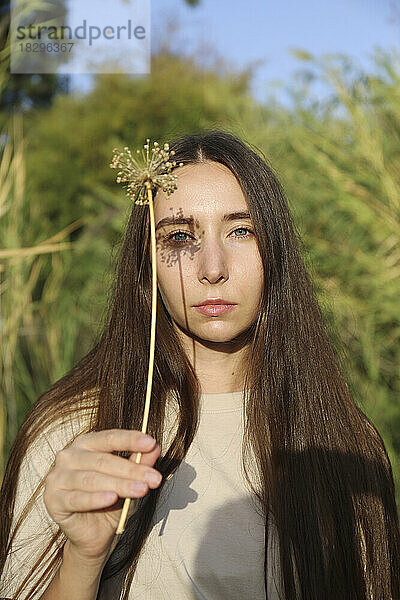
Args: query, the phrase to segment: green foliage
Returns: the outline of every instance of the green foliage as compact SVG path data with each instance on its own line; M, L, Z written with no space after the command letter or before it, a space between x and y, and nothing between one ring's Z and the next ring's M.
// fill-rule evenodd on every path
M61 345L54 337L54 329L43 330L43 312L50 309L49 305L54 299L54 290L59 293L57 260L56 253L71 249L71 243L63 241L76 225L72 225L57 234L41 241L29 235L31 244L26 244L26 225L32 214L27 203L22 118L15 114L1 136L3 143L0 156L0 270L1 281L0 326L1 339L0 358L0 458L3 465L4 451L14 438L30 403L26 404L27 396L29 400L37 396L50 379L57 375L57 369L67 368L73 356L68 355L68 336L76 337L76 319ZM52 255L53 267L43 286L40 303L34 303L33 292L39 280L46 256ZM36 351L36 338L39 336L49 352L45 354ZM47 359L52 352L52 360Z

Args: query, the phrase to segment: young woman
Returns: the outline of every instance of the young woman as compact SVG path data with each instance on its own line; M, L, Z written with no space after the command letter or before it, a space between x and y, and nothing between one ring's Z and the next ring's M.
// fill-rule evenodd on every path
M213 130L200 135L184 136L169 144L177 163L178 189L169 197L160 189L155 195L159 295L153 389L148 431L152 438L141 441L140 433L146 393L151 310L151 261L148 211L134 204L121 251L106 326L97 344L73 369L38 399L19 431L8 462L2 488L0 570L2 577L0 596L9 598L57 600L134 599L295 599L398 600L400 596L400 537L391 466L382 438L351 397L331 345L299 251L299 243L283 192L272 170L260 156L232 134ZM116 546L113 538L125 497L138 499ZM140 465L134 464L137 451L143 452Z

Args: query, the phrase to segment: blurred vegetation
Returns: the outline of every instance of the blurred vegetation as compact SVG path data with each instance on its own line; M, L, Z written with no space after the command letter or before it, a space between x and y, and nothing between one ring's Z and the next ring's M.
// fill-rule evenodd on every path
M238 135L263 152L284 185L303 246L303 253L328 322L336 332L343 348L343 369L357 403L376 425L385 442L392 463L400 507L400 413L399 392L400 334L399 311L400 283L399 211L400 207L400 74L399 55L376 50L373 73L359 72L344 55L319 59L297 50L297 57L304 67L288 89L294 108L282 107L272 96L262 104L253 100L250 90L252 70L234 71L200 67L193 58L182 58L164 49L152 58L151 76L133 78L116 75L97 76L92 92L82 95L57 94L48 107L34 106L21 117L9 117L1 138L0 193L0 267L1 385L0 441L4 462L26 411L41 393L72 367L91 347L101 326L114 266L114 253L130 209L122 192L114 183L115 173L108 168L113 148L127 144L139 148L147 136L162 143L178 135L218 126ZM323 102L313 93L313 84L320 81L330 84L331 96Z
M0 0L0 125L2 126L12 112L18 111L23 112L37 106L49 107L57 92L67 92L69 87L69 75L47 74L25 74L11 75L9 69L11 46L10 26L11 16L11 2L7 0ZM31 22L40 20L42 24L53 16L56 5L40 0L18 0L14 5L14 21L22 22L26 15L35 15ZM66 0L57 0L57 10L61 19L66 15Z
M43 364L36 370L32 359L24 355L24 341L26 337L37 335L38 329L34 323L36 304L33 299L33 293L45 263L44 255L52 255L71 248L72 244L68 237L74 224L55 234L54 228L49 237L44 237L42 233L29 236L29 244L25 237L26 224L35 216L35 207L30 204L26 189L25 145L22 114L13 109L9 101L13 93L19 88L16 108L20 109L22 96L30 99L29 106L42 103L37 99L44 98L28 77L17 78L10 76L9 67L10 54L9 33L9 3L0 2L0 111L0 271L0 370L1 374L0 393L0 467L3 471L8 456L9 448L32 401L33 389L40 395L43 385L47 386L48 378L40 379L44 375ZM40 1L21 0L21 19L27 10L39 8L45 3ZM32 385L37 371L39 385ZM43 81L48 91L52 88Z

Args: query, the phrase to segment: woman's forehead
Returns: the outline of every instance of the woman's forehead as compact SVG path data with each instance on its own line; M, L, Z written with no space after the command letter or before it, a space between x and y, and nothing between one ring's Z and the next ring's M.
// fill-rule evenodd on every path
M247 203L241 188L236 178L228 168L221 164L212 162L192 165L187 165L173 171L178 177L176 190L169 196L160 189L156 194L155 211L160 218L170 215L173 210L177 215L183 211L185 215L188 211L192 214L203 215L214 215L219 212L221 216L228 211L234 212L247 210Z

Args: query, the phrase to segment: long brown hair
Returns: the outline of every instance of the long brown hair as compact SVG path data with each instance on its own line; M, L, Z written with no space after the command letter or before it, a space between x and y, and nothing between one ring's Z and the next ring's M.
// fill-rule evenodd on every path
M235 175L245 195L252 217L265 276L258 320L252 327L250 362L246 365L243 408L244 430L242 458L248 484L261 504L265 520L265 540L268 540L268 514L273 514L279 541L279 559L285 598L310 600L323 598L393 600L400 598L400 536L391 465L381 435L353 400L343 375L339 356L333 344L300 253L301 242L293 224L283 190L268 162L233 134L212 129L197 135L186 135L169 143L177 163L192 164L207 160L222 163ZM81 409L83 392L92 403L91 430L115 428L141 429L146 389L151 311L151 270L147 213L133 206L120 252L106 321L95 347L67 374L41 395L29 412L13 444L2 487L0 574L7 556L18 471L27 449L44 428L63 415L67 418ZM157 439L163 452L155 465L165 478L174 473L186 455L197 430L201 389L196 374L178 339L161 297L158 293L154 379L148 431ZM162 485L143 497L103 570L98 598L118 598L117 579L124 573L123 600L127 600L138 557L148 535ZM171 391L177 403L179 418L175 437L167 449L161 445L166 399ZM54 553L44 581L51 579L62 558L63 533L58 531L42 556ZM263 565L267 574L267 551ZM56 540L61 548L54 551ZM105 589L113 589L109 597Z

